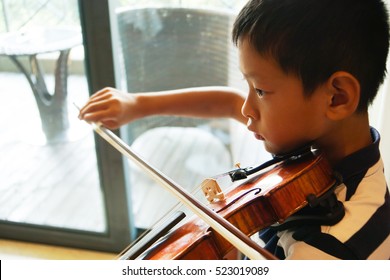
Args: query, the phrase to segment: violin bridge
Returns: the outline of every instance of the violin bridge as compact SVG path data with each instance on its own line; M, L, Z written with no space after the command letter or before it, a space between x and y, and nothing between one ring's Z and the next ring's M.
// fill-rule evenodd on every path
M211 203L214 202L221 201L225 200L225 196L220 187L216 179L206 179L202 182L201 186L203 193L208 201Z

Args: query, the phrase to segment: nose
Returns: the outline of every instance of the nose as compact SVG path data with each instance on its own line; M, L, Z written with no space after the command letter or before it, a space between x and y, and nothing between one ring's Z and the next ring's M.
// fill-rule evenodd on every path
M259 119L259 115L258 110L253 106L257 103L255 102L257 101L253 100L253 93L250 92L245 100L241 110L242 115L248 119L248 122Z

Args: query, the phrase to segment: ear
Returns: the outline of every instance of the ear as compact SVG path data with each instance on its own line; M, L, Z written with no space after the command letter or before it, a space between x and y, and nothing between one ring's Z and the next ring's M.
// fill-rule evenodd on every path
M327 84L328 90L328 106L327 115L329 119L336 120L341 120L346 118L356 112L359 103L360 97L360 83L354 76L347 72L342 71L338 71L333 74L328 80Z

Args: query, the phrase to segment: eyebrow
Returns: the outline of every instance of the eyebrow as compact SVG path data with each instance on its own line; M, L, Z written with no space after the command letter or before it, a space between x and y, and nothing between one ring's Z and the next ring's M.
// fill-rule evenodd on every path
M253 78L257 76L256 73L253 72L245 73L241 70L243 69L239 69L242 74L244 77L244 78L248 79L249 78Z
M244 77L245 78L249 78L254 76L253 73L244 73L244 70L243 72L241 67L238 67L238 71L240 71L240 72Z

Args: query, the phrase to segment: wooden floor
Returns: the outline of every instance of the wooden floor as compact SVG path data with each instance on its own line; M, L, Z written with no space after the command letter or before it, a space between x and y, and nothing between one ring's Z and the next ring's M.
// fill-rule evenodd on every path
M77 119L77 111L69 103L69 118L71 122L71 135L67 141L46 144L42 142L42 135L39 116L32 94L26 79L22 75L1 73L0 78L0 92L2 99L0 106L0 176L1 180L0 191L0 219L10 221L101 232L105 230L104 210L102 196L99 185L93 135L88 125L84 124ZM69 102L85 100L87 95L85 78L75 76L69 78Z
M117 254L96 251L71 248L67 248L59 246L40 244L18 241L10 240L6 240L0 239L0 259L3 260L112 260L117 259Z

